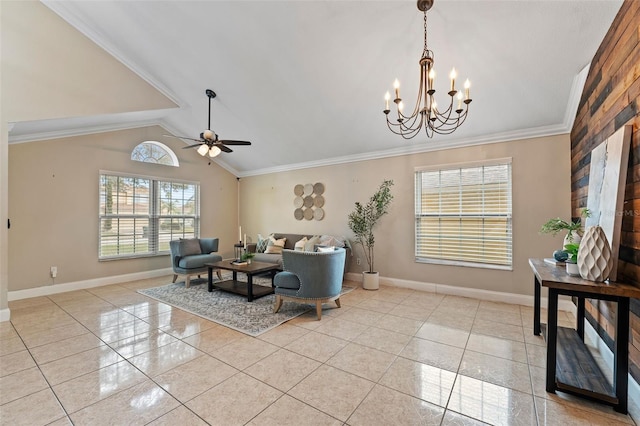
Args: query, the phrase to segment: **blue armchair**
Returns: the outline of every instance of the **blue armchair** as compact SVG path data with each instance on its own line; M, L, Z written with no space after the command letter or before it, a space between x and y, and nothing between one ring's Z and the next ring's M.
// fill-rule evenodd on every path
M206 273L208 269L205 263L214 263L222 260L222 256L214 253L218 251L219 238L195 238L193 239L183 239L170 241L170 249L172 268L174 273L173 282L176 282L178 275L186 275L185 284L186 289L190 287L190 279L191 275L197 275L199 278L201 273ZM221 279L220 270L217 270L217 275Z
M345 248L336 248L331 252L308 252L289 250L283 250L282 254L283 260L283 272L278 273L274 279L275 293L276 297L274 309L274 313L278 312L284 300L290 300L302 303L315 303L318 320L321 320L323 303L333 301L340 307L339 299L342 288L343 271L346 255Z

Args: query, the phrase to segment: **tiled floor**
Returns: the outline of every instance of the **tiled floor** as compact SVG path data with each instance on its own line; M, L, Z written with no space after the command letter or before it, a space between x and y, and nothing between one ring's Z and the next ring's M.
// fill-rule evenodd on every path
M326 306L322 321L316 321L314 313L299 317L255 339L135 293L137 289L165 284L170 277L146 280L11 302L11 322L0 323L0 424L5 425L198 425L202 424L299 425L468 425L479 424L568 425L633 424L631 417L615 413L611 408L561 394L547 394L544 389L545 365L543 340L532 335L532 308L388 287L372 292L358 289L342 297L342 309ZM559 321L572 326L572 318L563 312Z

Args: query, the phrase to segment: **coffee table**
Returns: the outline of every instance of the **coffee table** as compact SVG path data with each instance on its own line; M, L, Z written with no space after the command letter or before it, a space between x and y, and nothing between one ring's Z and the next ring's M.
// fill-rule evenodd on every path
M214 287L221 290L246 296L248 301L251 302L255 299L273 293L273 278L279 270L279 265L270 263L260 262L253 261L251 264L243 265L234 265L232 260L225 260L213 263L205 263L208 269L208 291L212 292ZM253 284L253 275L262 274L269 272L271 276L272 282L272 287L259 286ZM212 274L214 269L232 270L232 279L213 283ZM247 281L238 281L237 276L238 271L245 273L247 277Z

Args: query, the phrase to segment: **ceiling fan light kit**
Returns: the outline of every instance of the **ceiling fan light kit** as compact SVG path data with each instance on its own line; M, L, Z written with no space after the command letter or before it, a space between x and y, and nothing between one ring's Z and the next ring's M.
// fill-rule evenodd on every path
M197 147L197 151L201 156L205 156L208 154L211 159L217 156L222 152L230 153L234 151L232 150L225 145L251 145L251 142L234 140L220 140L217 134L211 130L211 100L217 96L213 90L207 89L205 92L209 99L209 106L208 125L207 129L200 133L200 139L169 135L165 135L163 136L191 140L199 143L182 148L187 149Z
M397 114L395 121L389 118L390 109L388 104L392 97L388 91L385 95L385 107L384 112L387 124L390 130L406 139L414 138L423 127L428 138L432 138L434 134L451 134L465 121L471 101L470 94L470 83L468 79L464 82L464 93L455 89L457 73L454 67L450 74L449 106L445 109L439 108L434 98L435 91L434 86L435 73L434 66L434 54L427 46L427 11L433 6L434 0L417 0L417 8L424 13L424 49L419 63L420 67L420 81L417 100L413 111L407 116L404 112L404 104L400 95L400 82L396 79L394 83L395 99L392 101L396 104ZM453 108L457 99L457 107Z

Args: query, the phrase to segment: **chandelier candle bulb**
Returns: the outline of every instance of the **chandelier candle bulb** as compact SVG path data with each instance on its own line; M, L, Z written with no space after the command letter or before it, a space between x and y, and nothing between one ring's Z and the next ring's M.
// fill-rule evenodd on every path
M387 91L384 98L385 100L385 110L388 111L389 109L389 107L390 93Z
M462 110L462 103L463 95L461 91L457 93L458 105L458 110Z
M429 72L428 74L429 88L430 89L434 88L433 87L435 75L435 70L432 68Z
M455 80L457 76L455 69L456 68L453 68L450 74L451 84L451 90L452 92L455 91Z
M396 99L400 99L399 92L399 90L400 84L398 79L395 79L393 86L394 86Z
M470 99L470 94L469 96L470 90L470 82L467 78L464 84L465 94L465 98L466 100Z

